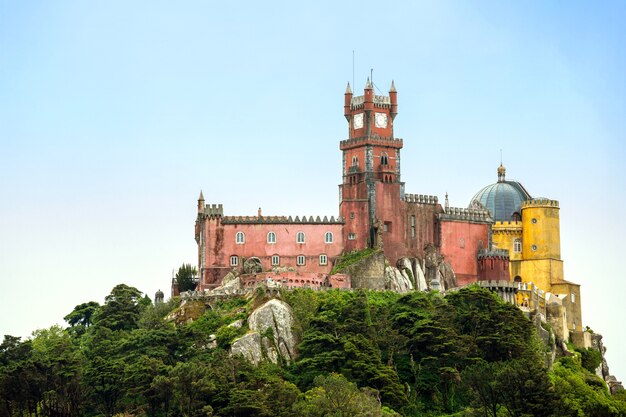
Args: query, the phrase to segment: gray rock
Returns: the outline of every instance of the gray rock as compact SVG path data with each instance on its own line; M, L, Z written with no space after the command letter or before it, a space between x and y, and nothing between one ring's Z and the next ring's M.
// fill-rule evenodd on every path
M385 269L385 288L389 290L398 292L399 293L405 293L413 290L413 284L408 274L404 268L402 271L395 267L387 266ZM408 271L412 271L409 268Z
M231 348L231 354L241 354L256 365L263 359L267 359L277 364L280 358L288 363L295 359L295 350L297 341L292 331L294 320L292 311L289 305L277 299L272 299L255 310L248 319L249 333L234 341Z

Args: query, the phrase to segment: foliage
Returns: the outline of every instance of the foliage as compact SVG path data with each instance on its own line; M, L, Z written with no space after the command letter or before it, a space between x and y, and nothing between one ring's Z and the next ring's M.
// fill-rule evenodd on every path
M361 250L355 250L351 252L345 253L339 258L337 260L330 273L331 274L335 274L341 271L365 258L370 256L379 251L378 249L372 248L366 248Z
M593 374L602 362L602 356L600 352L596 349L590 348L578 348L574 349L581 355L581 366Z
M213 303L195 322L175 325L165 319L178 305L178 300L153 306L138 289L121 284L112 289L101 306L94 302L79 305L67 317L69 329L56 326L34 332L29 341L6 335L0 347L0 417L21 417L28 415L57 417L134 415L155 417L168 416L399 416L477 415L492 416L626 416L626 395L611 397L603 381L588 371L598 362L593 350L580 350L576 356L561 358L550 371L544 368L545 348L541 346L527 317L482 288L470 287L444 297L436 293L413 292L404 295L384 291L296 290L283 292L280 296L292 306L295 318L295 333L299 336L298 359L291 363L250 365L243 357L233 357L228 353L233 339L246 332L246 326L231 326L234 321L247 318L253 307L270 297L266 293L251 298L233 297Z
M197 271L196 267L189 264L184 264L179 267L178 271L175 276L178 287L180 292L184 292L190 290L195 290L197 283Z

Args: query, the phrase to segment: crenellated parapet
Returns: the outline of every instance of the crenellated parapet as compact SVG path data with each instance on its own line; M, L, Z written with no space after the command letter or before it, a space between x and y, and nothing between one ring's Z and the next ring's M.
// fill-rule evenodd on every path
M478 259L509 259L509 251L505 249L480 249L478 253Z
M391 108L392 103L391 102L391 96L373 95L373 101L374 107L381 108ZM363 109L365 104L365 96L361 95L362 96L352 96L350 103L350 109L353 110Z
M387 138L374 134L370 136L364 136L347 139L340 142L340 149L345 150L358 147L365 145L375 145L388 147L400 149L403 147L403 140L399 138Z
M534 207L547 207L558 208L560 203L556 200L553 200L546 198L533 198L522 202L521 208Z
M409 203L428 204L434 205L438 204L438 198L437 196L417 194L412 194L404 193L404 200Z
M315 219L312 215L307 218L306 216L301 217L297 216L294 218L291 216L224 216L221 221L222 224L344 224L343 218L331 216L329 219L326 215L322 218L318 215Z
M223 205L221 204L207 204L204 206L203 213L201 213L210 218L215 218L222 217L223 215Z
M484 209L459 208L457 207L448 207L444 212L439 214L439 218L442 220L455 221L465 221L487 223L493 223L493 220L488 210Z

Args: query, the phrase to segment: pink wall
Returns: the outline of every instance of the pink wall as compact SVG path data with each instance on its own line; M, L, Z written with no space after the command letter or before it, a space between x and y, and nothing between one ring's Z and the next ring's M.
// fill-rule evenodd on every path
M474 282L478 276L478 262L477 257L479 249L487 247L489 234L489 224L485 223L474 223L459 221L452 221L442 220L440 225L441 229L441 252L446 262L450 263L456 275L458 285L464 285L465 283Z

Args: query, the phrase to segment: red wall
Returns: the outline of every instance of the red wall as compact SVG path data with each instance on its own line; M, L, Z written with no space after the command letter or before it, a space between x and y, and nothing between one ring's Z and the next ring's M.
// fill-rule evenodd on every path
M479 249L486 248L488 244L489 230L489 224L485 223L474 223L459 221L453 221L441 220L441 254L444 256L444 260L451 265L457 278L457 285L461 286L471 282L475 282L478 278L478 266L477 257Z

